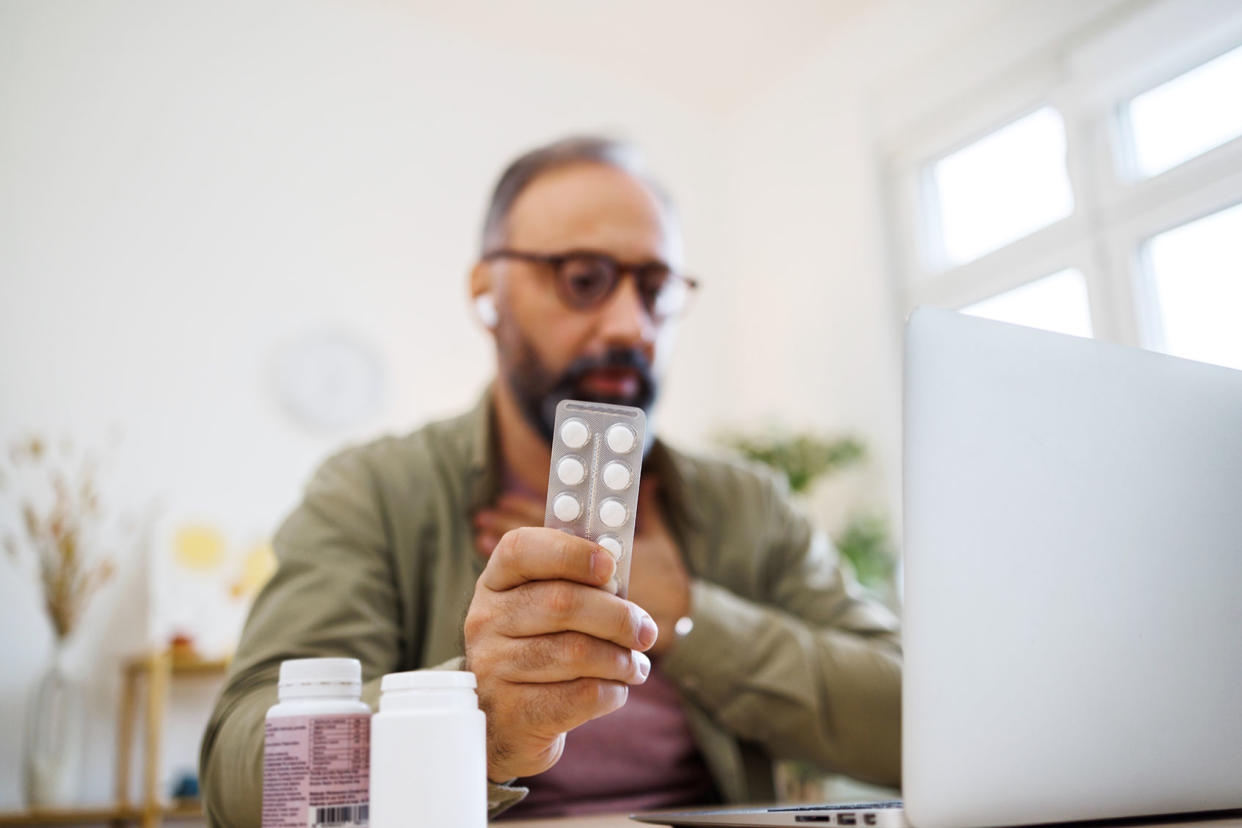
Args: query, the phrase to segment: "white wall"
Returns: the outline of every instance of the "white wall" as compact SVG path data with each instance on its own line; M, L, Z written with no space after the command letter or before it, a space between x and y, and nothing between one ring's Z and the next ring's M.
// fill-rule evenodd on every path
M489 345L467 317L464 282L488 188L504 162L522 148L569 131L612 129L639 140L679 201L686 226L690 268L707 282L672 367L659 423L672 438L700 446L715 427L772 422L860 433L877 458L851 497L895 512L900 480L900 320L889 271L881 155L876 145L927 114L925 101L1093 18L1118 0L875 0L795 72L729 109L644 85L495 38L484 41L418 13L416 4L311 2L172 4L155 0L83 4L7 0L0 13L0 440L32 428L97 440L115 423L127 434L117 466L118 500L131 507L156 497L163 505L151 553L166 556L170 528L190 519L217 525L239 546L265 536L292 504L313 465L341 442L412 425L469 405L490 373ZM316 434L290 422L273 397L268 367L275 348L292 337L320 327L354 331L386 356L389 395L377 415L347 433ZM19 727L24 694L51 644L27 583L4 563L0 591L10 668L0 673L0 809L18 804ZM92 724L97 747L86 798L101 802L111 794L111 691L103 685ZM141 632L141 620L116 617L121 583L94 611L95 645ZM193 737L174 738L168 765L193 762ZM200 687L179 722L192 721L206 696ZM139 573L130 573L126 594L145 590Z

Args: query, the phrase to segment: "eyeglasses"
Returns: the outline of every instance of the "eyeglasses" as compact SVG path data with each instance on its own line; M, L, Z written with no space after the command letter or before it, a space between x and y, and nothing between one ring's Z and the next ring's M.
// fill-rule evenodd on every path
M699 286L698 280L673 272L667 264L655 260L634 264L626 264L605 253L585 250L573 250L556 254L542 254L504 248L485 253L481 259L488 261L504 258L513 259L550 267L554 273L557 293L566 306L576 310L590 310L603 304L616 288L624 274L631 274L644 308L654 321L662 321L685 312L691 295Z

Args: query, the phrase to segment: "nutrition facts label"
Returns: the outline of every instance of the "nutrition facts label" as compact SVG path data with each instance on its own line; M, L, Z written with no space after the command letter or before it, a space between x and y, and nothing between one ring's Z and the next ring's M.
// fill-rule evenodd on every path
M313 828L317 826L362 826L368 823L370 715L366 714L335 715L273 718L266 722L264 762L263 828Z

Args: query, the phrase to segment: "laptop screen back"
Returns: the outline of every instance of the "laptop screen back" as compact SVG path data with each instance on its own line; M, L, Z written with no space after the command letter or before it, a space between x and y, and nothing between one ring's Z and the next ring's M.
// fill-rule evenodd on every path
M943 311L919 309L907 325L905 396L905 581L904 794L909 820L920 828L1027 823L1242 807L1242 372L1123 347L1002 324Z

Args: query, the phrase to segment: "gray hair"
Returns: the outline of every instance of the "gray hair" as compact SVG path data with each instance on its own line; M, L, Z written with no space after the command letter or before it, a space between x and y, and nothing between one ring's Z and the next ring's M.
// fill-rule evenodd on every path
M522 191L539 176L558 168L579 163L592 163L610 166L627 173L644 183L655 194L669 215L673 213L672 203L663 188L649 176L644 160L637 147L627 142L599 136L571 136L531 150L512 161L502 174L493 191L484 222L481 242L483 254L501 245L505 234L505 226L510 210Z

